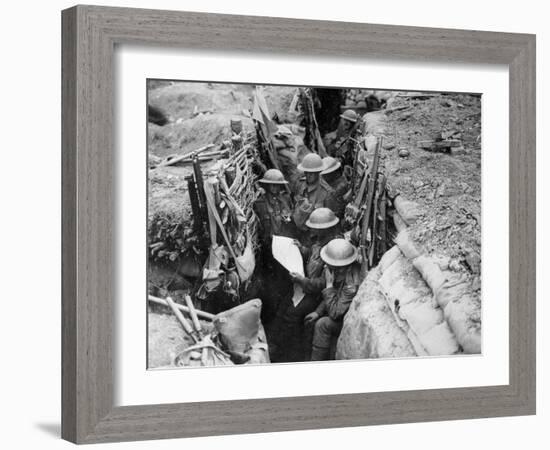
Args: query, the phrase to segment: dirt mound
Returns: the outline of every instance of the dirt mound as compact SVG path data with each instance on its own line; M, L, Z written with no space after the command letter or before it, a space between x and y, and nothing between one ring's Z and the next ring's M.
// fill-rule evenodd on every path
M396 110L389 114L383 111L366 114L367 131L386 136L382 161L388 177L388 183L392 190L417 203L423 215L411 228L411 238L427 252L441 254L452 258L457 266L461 266L475 275L480 275L480 266L474 261L479 261L481 242L481 98L477 95L456 94L450 95L434 95L419 100L412 94L408 97L394 97L391 108ZM450 153L436 153L419 148L418 141L434 139L438 134L462 141L462 147ZM407 149L410 155L405 158L399 156L400 149Z
M251 119L237 115L223 114L202 114L186 120L168 124L164 126L158 126L149 122L148 143L148 147L151 154L164 158L169 155L174 155L185 154L210 144L218 145L231 136L230 125L231 119L237 117L243 121L243 128L247 131L253 131L253 124Z
M403 344L404 337L417 354L437 355L459 353L480 353L481 311L481 149L480 140L481 98L476 95L445 95L408 93L395 96L387 110L365 114L367 133L385 137L385 143L381 160L386 172L391 193L407 199L406 205L414 210L414 217L408 224L407 232L398 236L398 245L388 252L377 267L369 273L347 314L339 341L337 358L363 358L387 356L409 356L410 348ZM419 141L448 139L460 140L462 145L448 153L431 152L419 147ZM395 254L391 264L387 263L391 253Z
M186 120L191 118L194 112L209 111L220 113L241 115L243 109L251 109L253 89L250 85L192 82L174 82L168 85L161 85L149 90L148 100L151 105L159 108L169 115L174 123L179 119Z
M244 112L252 110L254 89L252 85L182 82L163 82L159 84L153 83L154 88L149 89L149 104L169 116L170 121L167 125L159 126L152 123L148 123L148 149L151 154L161 157L165 157L171 154L183 154L209 144L219 144L230 137L230 119L235 118L241 119L245 130L250 132L254 129L252 121ZM276 115L282 120L287 119L287 112L297 88L282 86L265 86L263 90L270 114Z

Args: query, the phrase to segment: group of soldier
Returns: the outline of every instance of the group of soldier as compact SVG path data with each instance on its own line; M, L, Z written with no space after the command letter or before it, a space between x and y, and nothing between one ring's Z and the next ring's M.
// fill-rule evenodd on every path
M328 147L332 155L322 158L317 153L308 153L287 177L279 169L268 169L259 181L262 190L254 206L259 222L259 237L262 247L262 262L266 276L263 295L266 328L272 362L316 361L332 359L336 339L341 331L343 320L358 289L360 280L357 247L343 237L342 224L350 183L343 171L346 154L339 152L336 146ZM291 237L299 249L304 262L304 275L287 271L273 259L271 248L273 235ZM343 124L340 128L348 133L357 119L354 112L347 111L341 115ZM292 297L293 285L299 285L305 294L296 305ZM332 143L342 145L341 136Z

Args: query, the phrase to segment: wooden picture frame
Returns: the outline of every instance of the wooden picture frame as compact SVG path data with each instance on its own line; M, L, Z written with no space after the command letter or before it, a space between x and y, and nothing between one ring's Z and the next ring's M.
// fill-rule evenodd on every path
M534 414L535 406L535 35L382 25L88 6L76 6L62 12L62 122L62 234L62 438L78 443L86 443L247 433ZM497 386L247 400L113 407L113 358L114 264L112 255L114 227L113 56L115 44L153 44L167 47L251 51L282 54L305 53L329 58L348 57L375 57L442 62L505 64L509 69L510 103L510 175L509 384Z

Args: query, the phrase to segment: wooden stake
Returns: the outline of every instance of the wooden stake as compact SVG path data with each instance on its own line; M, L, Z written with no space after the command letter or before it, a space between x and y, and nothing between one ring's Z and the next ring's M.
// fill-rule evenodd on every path
M196 311L197 316L204 320L212 321L216 315L209 313L205 312L195 308L195 313ZM148 300L154 303L160 304L165 306L169 306L168 302L164 299L149 295ZM179 310L188 314L190 314L188 307L178 304L174 303Z

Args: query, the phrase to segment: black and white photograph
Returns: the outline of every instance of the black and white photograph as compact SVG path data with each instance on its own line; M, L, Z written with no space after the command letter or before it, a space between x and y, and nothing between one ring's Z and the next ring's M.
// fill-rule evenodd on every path
M455 356L482 353L481 242L481 94L471 93L392 91L376 89L244 84L147 79L148 226L147 231L148 284L147 303L148 343L147 354L148 368L309 362L356 359Z

